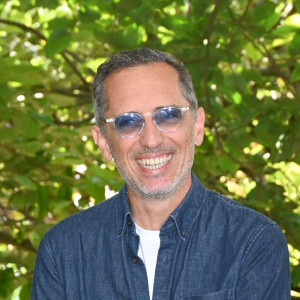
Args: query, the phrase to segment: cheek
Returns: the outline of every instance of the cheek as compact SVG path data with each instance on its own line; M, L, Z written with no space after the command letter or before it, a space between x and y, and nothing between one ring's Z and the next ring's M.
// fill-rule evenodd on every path
M120 137L117 137L119 138L113 140L110 144L110 148L113 155L115 159L116 159L122 164L126 164L129 159L132 152L132 141L129 140L131 139L124 139Z

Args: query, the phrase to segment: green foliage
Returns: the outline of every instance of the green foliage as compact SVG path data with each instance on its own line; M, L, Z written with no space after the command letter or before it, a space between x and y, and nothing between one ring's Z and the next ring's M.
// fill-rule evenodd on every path
M300 253L300 126L299 121L300 101L300 1L244 0L227 2L220 0L214 2L203 0L178 1L156 0L149 1L133 0L89 1L77 0L64 1L60 0L8 0L0 3L0 63L2 67L0 74L0 183L0 299L28 299L36 249L44 232L60 220L75 212L102 201L109 189L118 191L123 183L113 164L103 160L91 137L90 128L92 123L91 84L97 66L117 50L150 47L173 53L183 61L191 74L199 103L206 111L205 141L196 150L193 170L206 186L229 196L265 214L277 222L285 233L290 248L293 291L300 291L299 269Z

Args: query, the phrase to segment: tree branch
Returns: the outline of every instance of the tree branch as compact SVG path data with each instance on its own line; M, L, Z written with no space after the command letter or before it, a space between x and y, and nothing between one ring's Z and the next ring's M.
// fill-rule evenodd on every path
M243 13L239 19L240 22L242 22L246 15L249 9L252 2L252 0L249 0L247 3L246 7Z
M37 30L33 28L18 22L8 20L0 18L0 23L6 24L8 25L15 26L22 29L24 31L30 32L32 33L41 39L47 41L46 37L41 33ZM76 66L68 57L66 53L68 53L70 54L71 52L67 50L65 50L61 52L60 53L66 62L71 68L74 72L79 78L83 84L87 89L90 89L90 85L83 77L80 72L76 67Z
M0 18L0 23L6 24L8 25L15 26L20 28L24 31L30 32L37 36L41 39L46 40L46 37L41 33L37 30L31 27L29 27L21 23L4 19Z
M90 85L84 78L81 74L80 72L73 63L68 57L65 52L66 51L64 51L60 53L67 63L71 68L74 72L79 78L83 84L87 89L90 89L91 86Z
M208 24L207 29L204 35L204 39L208 41L205 47L204 71L203 78L204 92L208 109L211 115L211 117L213 121L213 123L215 123L213 115L213 110L211 105L209 92L208 81L208 71L210 59L210 38L213 27L217 14L218 10L220 6L224 0L218 0L215 5L214 9L209 20Z
M10 244L18 248L35 254L36 252L36 250L31 243L30 240L27 239L23 240L20 244L18 241L8 234L3 232L4 231L0 231L0 244L6 244L6 245Z
M267 48L260 40L255 37L252 37L250 33L247 32L247 28L233 16L233 14L230 8L228 8L228 12L232 20L234 25L241 27L244 31L243 32L244 37L251 43L256 50L260 52L262 56L266 56L268 59L273 70L279 75L276 76L280 76L284 81L286 86L290 88L291 91L295 93L296 92L287 75L283 73L283 72L278 66L275 59L274 58Z

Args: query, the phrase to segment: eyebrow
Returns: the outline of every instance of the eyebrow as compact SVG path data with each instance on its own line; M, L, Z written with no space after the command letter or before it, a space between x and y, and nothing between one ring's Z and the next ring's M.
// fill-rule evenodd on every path
M151 112L153 112L159 109L171 107L176 107L176 108L180 107L180 106L173 104L169 104L171 105L165 105L159 106L153 109ZM124 112L120 114L117 115L121 115L127 113L131 113L144 114L148 112L141 113L143 112L131 111L126 111L128 112Z
M127 111L117 114L112 117L108 118L104 118L107 119L116 118L116 117L126 114L135 113L140 115L144 115L146 113L151 113L156 111L157 110L164 108L172 107L176 107L176 108L180 107L180 106L173 104L169 104L171 105L162 106L164 105L160 106L159 106L153 109L152 111L148 112L143 112L145 113L134 111Z

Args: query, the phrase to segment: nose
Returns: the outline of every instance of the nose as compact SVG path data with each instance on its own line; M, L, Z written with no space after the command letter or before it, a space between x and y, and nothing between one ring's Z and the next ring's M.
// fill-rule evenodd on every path
M157 128L155 124L154 124L151 116L145 117L145 121L143 129L140 134L140 142L141 146L149 148L155 148L160 145L163 141L163 132Z

